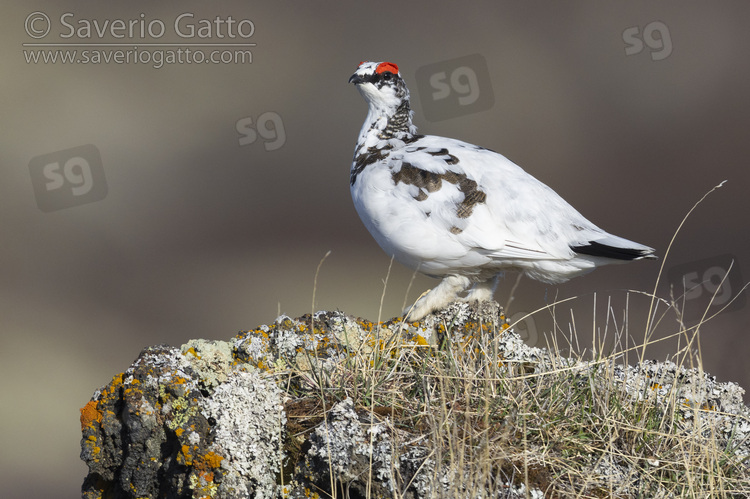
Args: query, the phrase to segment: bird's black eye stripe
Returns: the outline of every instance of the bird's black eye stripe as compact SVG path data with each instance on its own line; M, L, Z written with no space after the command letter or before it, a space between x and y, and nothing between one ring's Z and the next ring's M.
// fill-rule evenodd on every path
M359 76L353 75L350 81L357 81L361 83L370 83L374 84L379 87L386 82L392 81L396 75L391 72L386 71L382 73L367 74Z
M376 83L379 79L377 74L367 74L369 75L365 75L361 76L361 80L368 83Z

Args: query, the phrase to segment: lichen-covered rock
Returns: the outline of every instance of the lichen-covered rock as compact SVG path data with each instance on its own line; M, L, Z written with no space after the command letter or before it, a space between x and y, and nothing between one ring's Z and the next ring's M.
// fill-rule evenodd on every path
M316 427L309 437L309 449L297 468L297 483L305 483L304 487L298 486L290 491L290 497L306 497L305 489L309 489L309 483L325 485L331 483L331 472L337 482L341 483L354 494L363 497L368 497L367 483L370 483L369 497L392 497L397 495L404 498L423 497L426 489L425 478L432 475L434 461L428 458L429 451L420 438L411 433L393 428L388 419L382 420L366 410L356 410L351 399L347 398L332 407L327 420ZM398 456L398 462L393 462L394 456Z
M275 497L277 491L274 476L278 471L280 459L280 432L284 423L281 392L272 376L248 365L235 362L230 343L213 341L193 340L181 349L163 346L146 349L126 372L115 377L111 383L95 393L91 401L80 411L83 436L81 457L90 468L83 486L83 498Z
M277 497L276 479L283 456L281 445L284 426L286 422L281 391L273 379L255 370L248 372L239 371L201 401L202 412L213 425L210 434L213 441L209 447L216 455L226 456L221 469L222 477L216 489L215 497L248 497L252 495L258 499Z
M296 372L319 376L340 369L342 359L381 350L397 341L404 346L429 348L445 337L448 329L456 340L508 327L496 303L479 309L463 304L419 323L407 324L398 319L377 324L336 312L321 312L296 319L281 315L274 323L239 333L231 342L192 340L180 348L157 346L145 349L126 372L116 375L109 384L95 392L91 400L81 409L82 445L81 457L90 469L82 488L84 498L140 498L273 497L311 489L312 482L288 483L292 476L303 477L298 469L314 469L316 460L295 462L282 474L283 448L286 427L285 396L280 387L302 390L310 387L289 375L291 365ZM310 443L320 442L323 434L340 438L326 442L326 447L344 445L352 451L338 456L340 469L357 462L360 470L371 460L362 446L366 444L364 431L353 421L353 409L346 405L335 408L332 431L317 429L311 432ZM377 485L384 491L392 490L389 437L381 424L368 429L380 451L375 455ZM414 475L420 456L419 449L405 452L403 473ZM339 439L355 436L359 439L348 443ZM345 424L346 432L337 431Z
M510 330L498 304L455 303L415 324L396 319L377 324L336 312L320 312L295 319L282 315L272 324L241 332L229 341L192 340L181 347L157 346L145 349L127 371L117 375L81 409L82 457L90 469L82 488L83 498L299 498L337 496L410 498L476 496L477 483L464 490L459 480L475 472L460 460L451 463L434 450L445 443L428 427L408 423L431 420L415 414L399 414L398 389L417 383L425 397L446 371L430 372L436 365L455 369L455 356L461 356L475 379L527 379L530 384L544 376L566 375L564 383L580 383L605 397L609 391L638 403L649 401L681 415L673 420L676 431L715 442L718 447L730 449L742 463L750 456L750 411L742 402L742 389L734 383L719 383L707 374L666 363L645 362L636 366L616 366L613 359L594 362L552 356L547 350L528 347ZM641 471L613 456L605 458L582 457L588 485L600 483L623 497L629 497ZM502 497L545 497L543 492L518 481L515 467L507 474L498 460L489 474L495 486L502 488ZM438 401L423 407L470 415L472 408ZM512 409L498 424L499 429L512 425ZM390 382L394 387L383 406L378 403ZM463 419L484 431L486 421ZM373 383L383 384L381 395L372 396ZM431 377L432 387L428 387L423 376ZM670 496L659 489L653 494ZM353 401L349 391L359 392ZM705 434L694 434L704 426Z
M81 457L89 467L89 473L83 485L83 498L112 497L183 497L190 489L191 476L197 481L218 467L222 458L208 449L209 440L197 436L210 434L210 424L200 409L202 382L188 360L177 348L159 346L146 349L126 372L115 376L110 384L95 393L92 399L81 411L81 421L83 436ZM173 495L163 496L162 490L171 490Z

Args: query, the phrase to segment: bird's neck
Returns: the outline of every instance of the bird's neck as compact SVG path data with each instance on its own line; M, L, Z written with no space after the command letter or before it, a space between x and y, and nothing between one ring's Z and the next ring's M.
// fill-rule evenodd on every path
M360 133L358 144L360 146L372 147L383 140L398 139L408 142L416 133L416 128L412 122L412 113L408 100L404 100L397 107L388 109L373 104L369 108L368 113Z
M393 114L388 117L385 128L381 131L381 138L387 139L392 138L409 138L416 133L416 128L412 122L412 117L413 113L410 108L409 101L407 100L400 104Z

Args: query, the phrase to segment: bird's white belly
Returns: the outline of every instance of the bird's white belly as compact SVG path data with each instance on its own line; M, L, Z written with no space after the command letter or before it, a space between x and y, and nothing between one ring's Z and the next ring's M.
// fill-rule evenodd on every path
M490 260L460 242L448 228L438 223L424 204L405 194L406 188L396 189L389 170L372 168L363 172L352 187L352 197L357 211L364 224L383 250L404 265L430 275L442 275L487 264Z

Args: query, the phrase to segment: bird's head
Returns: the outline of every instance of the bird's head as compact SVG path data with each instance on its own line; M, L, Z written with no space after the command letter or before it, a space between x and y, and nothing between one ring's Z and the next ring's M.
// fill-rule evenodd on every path
M409 92L400 74L396 64L388 62L378 62L362 61L355 73L350 77L349 82L354 83L359 91L368 103L371 109L392 117L400 107L409 102Z

